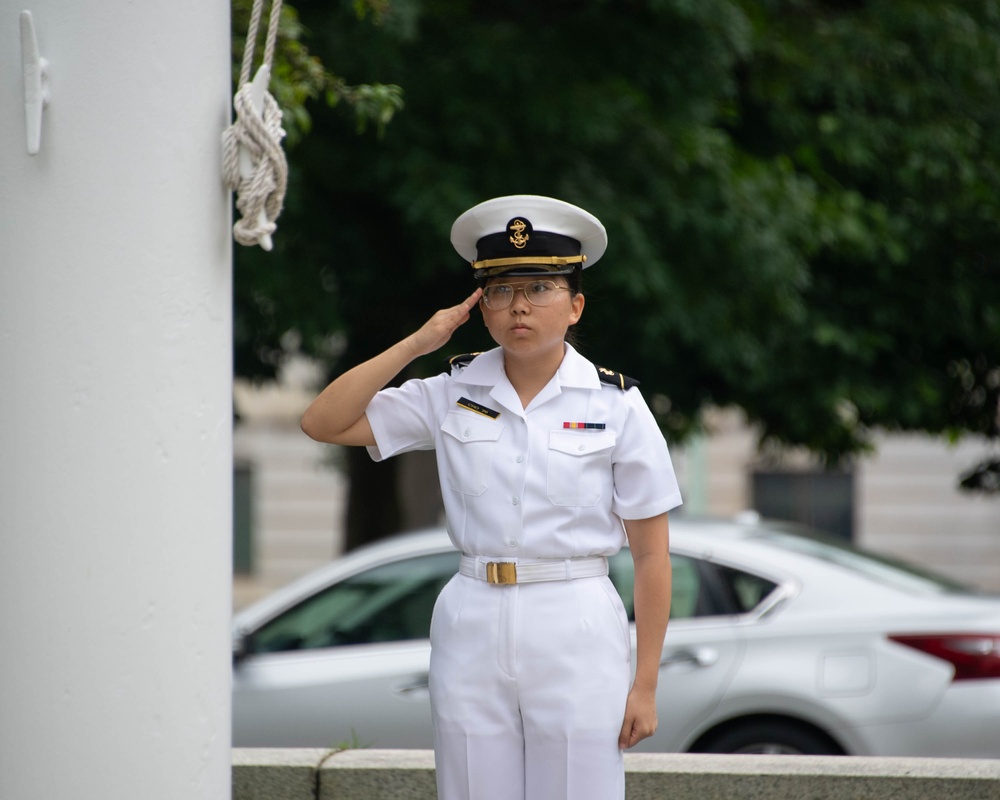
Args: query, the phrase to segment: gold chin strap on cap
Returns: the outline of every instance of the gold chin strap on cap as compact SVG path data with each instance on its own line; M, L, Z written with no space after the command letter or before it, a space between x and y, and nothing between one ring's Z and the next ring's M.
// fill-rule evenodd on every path
M485 270L488 275L517 266L536 266L542 269L549 267L553 269L579 263L583 263L587 260L585 255L564 257L560 256L532 256L489 259L471 262L472 269Z

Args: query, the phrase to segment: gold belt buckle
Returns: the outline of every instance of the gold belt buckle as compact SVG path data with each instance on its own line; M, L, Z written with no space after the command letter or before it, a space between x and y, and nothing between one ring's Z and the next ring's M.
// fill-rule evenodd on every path
M512 562L487 562L486 569L487 582L491 584L514 584L517 582L516 577L516 565Z

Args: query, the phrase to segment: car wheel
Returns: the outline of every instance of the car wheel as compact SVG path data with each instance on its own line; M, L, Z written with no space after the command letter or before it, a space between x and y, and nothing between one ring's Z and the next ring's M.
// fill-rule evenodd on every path
M807 725L790 720L764 719L755 719L735 723L724 730L708 737L693 748L691 752L745 754L824 755L843 755L844 751L832 739L822 732Z

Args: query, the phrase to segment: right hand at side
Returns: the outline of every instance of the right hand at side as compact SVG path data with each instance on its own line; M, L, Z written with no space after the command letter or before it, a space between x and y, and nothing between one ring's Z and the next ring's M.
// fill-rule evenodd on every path
M413 352L414 357L425 355L435 351L449 341L455 330L470 319L472 309L478 302L482 294L482 289L477 288L470 296L457 305L437 311L421 328L406 338L405 342Z

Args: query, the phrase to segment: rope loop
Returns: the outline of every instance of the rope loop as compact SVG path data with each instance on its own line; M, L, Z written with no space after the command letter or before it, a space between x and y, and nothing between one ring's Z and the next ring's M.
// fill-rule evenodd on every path
M253 82L249 78L264 0L254 0L238 88L233 102L236 119L223 133L223 178L227 187L236 192L236 207L241 217L233 226L233 237L239 243L247 246L257 244L267 251L271 249L271 236L277 228L275 221L282 210L288 175L287 161L280 145L285 133L281 126L282 113L277 103L266 89L275 47L282 0L272 0L263 61ZM255 92L260 96L255 104Z

